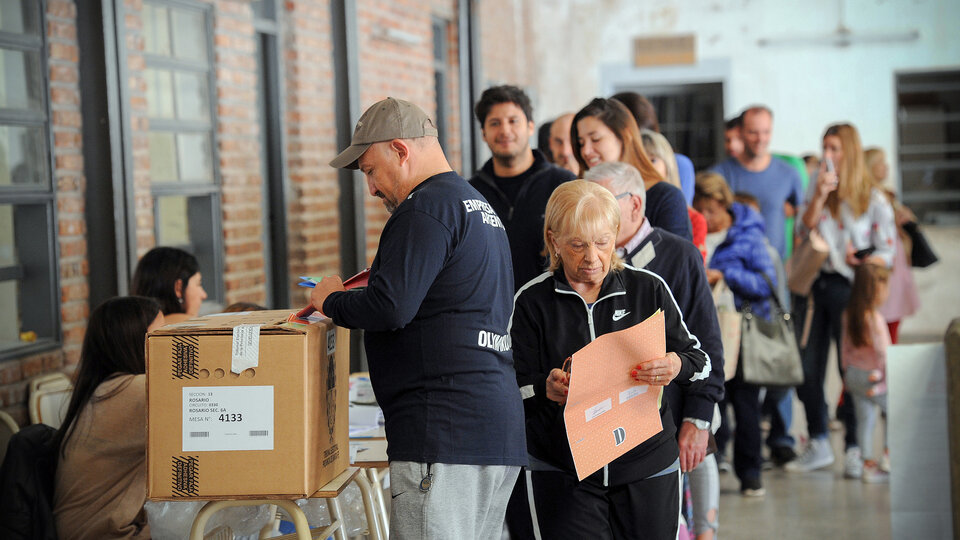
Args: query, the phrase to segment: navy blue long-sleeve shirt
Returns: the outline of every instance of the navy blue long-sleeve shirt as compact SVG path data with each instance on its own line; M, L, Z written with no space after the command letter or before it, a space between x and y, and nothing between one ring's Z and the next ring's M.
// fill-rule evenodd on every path
M366 289L332 293L323 303L323 312L341 326L366 329L364 338L373 388L384 415L390 461L486 465L525 465L527 459L521 399L517 388L507 328L512 310L513 278L508 240L500 219L485 199L460 176L450 171L429 178L414 188L385 224Z

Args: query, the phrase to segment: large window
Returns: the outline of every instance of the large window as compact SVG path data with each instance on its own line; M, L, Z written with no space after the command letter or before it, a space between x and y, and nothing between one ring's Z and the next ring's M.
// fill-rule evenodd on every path
M200 262L204 285L212 302L222 303L222 243L220 231L220 186L214 138L214 89L210 14L209 7L191 2L145 2L143 11L146 95L149 124L150 175L154 206L156 244L182 248L194 254Z
M960 71L897 74L897 118L902 199L924 222L956 224L960 219Z
M34 0L0 1L0 359L21 355L56 344L59 339L58 297L56 290L56 262L54 244L54 196L51 175L48 92L45 84L46 63L42 3Z
M724 157L723 142L723 92L721 83L704 83L645 87L639 88L628 87L617 90L631 90L636 91L648 98L656 110L661 132L671 144L675 151L686 155L691 159L697 171L702 170L716 163Z

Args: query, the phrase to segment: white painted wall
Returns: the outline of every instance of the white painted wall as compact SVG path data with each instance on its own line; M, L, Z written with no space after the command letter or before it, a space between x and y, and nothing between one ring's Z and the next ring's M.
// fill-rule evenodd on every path
M814 44L770 47L759 47L759 38L828 35L837 28L841 0L782 1L778 0L540 0L529 27L535 34L535 57L541 60L533 77L538 96L537 122L580 108L596 95L608 95L614 81L635 78L647 84L683 81L696 82L702 78L724 81L725 116L729 117L751 103L765 103L776 112L772 149L797 154L819 149L821 135L828 124L847 120L859 127L864 144L892 149L896 147L895 72L949 68L960 69L960 0L845 0L845 23L856 34L919 30L919 39L909 43L851 45L845 48ZM695 33L698 65L679 68L636 70L632 68L632 42L635 37Z

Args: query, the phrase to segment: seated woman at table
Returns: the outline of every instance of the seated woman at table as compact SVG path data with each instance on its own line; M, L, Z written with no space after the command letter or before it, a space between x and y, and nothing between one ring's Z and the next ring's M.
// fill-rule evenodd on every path
M142 257L136 267L130 288L131 294L155 299L160 304L167 325L197 317L202 303L208 297L202 286L199 263L195 256L181 249L170 247L155 247Z
M143 506L146 500L146 441L145 334L164 324L164 317L156 300L142 297L120 297L105 301L92 312L84 339L74 389L63 423L56 436L59 452L54 494L54 513L59 539L151 538Z
M542 538L676 538L680 503L680 465L674 423L666 400L662 400L660 414L663 430L580 482L577 476L565 430L563 413L570 380L561 368L565 359L601 335L633 327L661 309L665 314L666 356L636 364L630 375L639 383L657 389L668 384L701 385L710 373L710 358L700 350L698 339L688 331L669 288L656 274L626 266L615 252L615 240L620 226L620 209L614 196L600 185L576 179L558 186L546 206L544 235L550 261L549 271L530 281L517 292L511 330L516 372L525 405L530 472L526 478L538 529Z

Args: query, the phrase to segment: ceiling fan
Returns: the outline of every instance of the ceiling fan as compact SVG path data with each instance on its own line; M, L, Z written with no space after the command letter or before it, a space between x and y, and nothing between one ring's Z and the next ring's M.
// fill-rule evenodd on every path
M758 45L762 47L810 45L845 47L856 44L877 43L894 43L915 41L919 39L920 33L918 29L913 29L902 31L870 32L859 32L855 33L845 25L845 0L838 0L838 23L836 29L832 32L827 34L800 36L789 36L762 38L758 39Z

